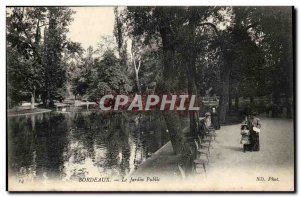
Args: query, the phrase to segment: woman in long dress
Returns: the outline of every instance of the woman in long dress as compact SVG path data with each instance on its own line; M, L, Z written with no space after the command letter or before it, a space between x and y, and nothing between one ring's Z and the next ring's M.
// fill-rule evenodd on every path
M219 130L220 128L219 118L217 112L216 113L216 108L214 107L212 108L211 119L214 129L215 127L215 130Z
M254 111L249 117L248 121L250 130L250 140L251 142L250 151L259 151L260 149L259 137L259 133L261 126L261 124L260 119L255 116L256 114Z

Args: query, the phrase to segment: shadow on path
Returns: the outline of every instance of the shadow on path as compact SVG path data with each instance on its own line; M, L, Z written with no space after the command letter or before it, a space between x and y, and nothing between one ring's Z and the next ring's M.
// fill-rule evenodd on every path
M227 149L240 152L243 150L242 147L232 146L222 146L226 149Z

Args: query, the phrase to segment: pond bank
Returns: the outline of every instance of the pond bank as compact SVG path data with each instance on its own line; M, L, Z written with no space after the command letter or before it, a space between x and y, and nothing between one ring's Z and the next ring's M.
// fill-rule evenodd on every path
M169 141L142 164L140 165L138 169L134 171L131 175L133 177L155 177L153 176L161 177L165 175L168 178L180 178L180 173L177 165L180 161L181 157L181 155L176 155L174 154L171 142Z
M28 115L37 114L50 112L53 110L41 108L37 108L33 110L30 109L28 110L13 111L11 112L7 111L7 116L10 117L17 116Z
M180 180L182 179L178 166L178 164L182 162L182 155L175 155L173 151L173 148L170 140L168 142L154 153L153 152L152 156L142 163L136 170L132 172L129 176L136 177L159 177L169 179L175 179ZM186 126L186 127L182 129L183 133L188 133L189 131L189 126Z

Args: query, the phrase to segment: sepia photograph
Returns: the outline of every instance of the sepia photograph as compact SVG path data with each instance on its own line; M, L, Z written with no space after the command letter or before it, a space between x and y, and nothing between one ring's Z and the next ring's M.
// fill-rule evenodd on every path
M228 192L295 192L295 146L295 113L296 80L294 51L295 11L293 6L91 6L6 6L6 39L6 97L7 191L12 192Z

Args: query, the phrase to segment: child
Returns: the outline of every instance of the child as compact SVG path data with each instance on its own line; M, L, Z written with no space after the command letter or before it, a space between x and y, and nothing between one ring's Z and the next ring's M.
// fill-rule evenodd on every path
M241 139L240 143L243 144L243 152L247 151L250 149L248 148L251 143L250 142L250 132L247 124L242 124L241 127Z

